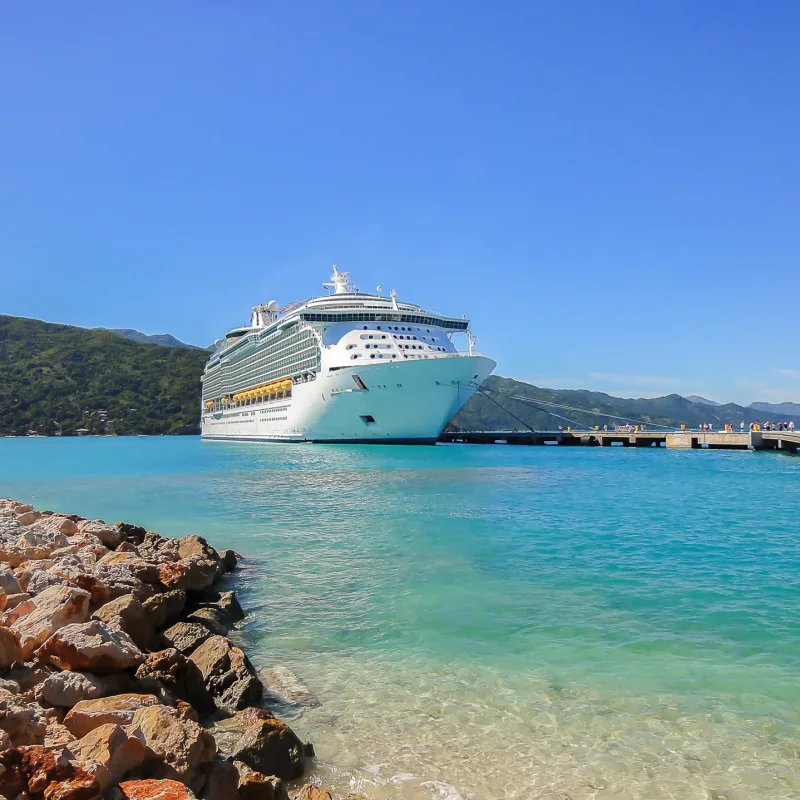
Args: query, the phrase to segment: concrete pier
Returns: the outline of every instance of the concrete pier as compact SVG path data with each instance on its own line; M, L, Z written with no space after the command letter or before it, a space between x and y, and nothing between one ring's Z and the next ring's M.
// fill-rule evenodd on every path
M787 452L797 452L800 447L800 432L776 431L744 432L666 431L571 431L495 431L443 432L438 441L448 443L493 444L524 445L656 447L664 446L671 449L781 450Z

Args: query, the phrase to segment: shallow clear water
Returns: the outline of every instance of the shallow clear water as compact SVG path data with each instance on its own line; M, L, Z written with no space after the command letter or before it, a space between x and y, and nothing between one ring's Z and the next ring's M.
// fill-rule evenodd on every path
M220 547L233 547L249 558L235 581L250 616L241 632L255 663L288 665L322 702L291 723L317 746L317 777L334 788L361 791L375 799L592 798L800 798L800 458L764 453L482 446L422 447L275 445L205 442L192 437L64 440L0 440L0 494L91 517L129 520L170 535L199 531Z

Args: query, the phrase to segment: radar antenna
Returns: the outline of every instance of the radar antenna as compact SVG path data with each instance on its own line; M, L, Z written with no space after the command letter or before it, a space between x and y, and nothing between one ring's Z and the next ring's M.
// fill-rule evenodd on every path
M334 264L330 282L322 284L323 288L328 289L332 288L335 294L345 294L357 291L354 286L350 283L349 276L349 272L341 272L337 269L337 265Z

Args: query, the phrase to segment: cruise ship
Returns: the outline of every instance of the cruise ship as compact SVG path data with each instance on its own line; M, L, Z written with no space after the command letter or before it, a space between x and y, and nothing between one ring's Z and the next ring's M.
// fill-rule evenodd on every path
M285 442L394 443L435 443L442 430L496 366L494 361L475 350L468 319L443 316L397 300L394 289L387 298L378 286L375 294L361 293L350 283L349 274L334 267L330 282L322 285L329 293L282 308L276 301L254 306L249 324L232 330L217 343L202 376L202 434L203 438ZM458 350L453 340L460 333L467 350Z

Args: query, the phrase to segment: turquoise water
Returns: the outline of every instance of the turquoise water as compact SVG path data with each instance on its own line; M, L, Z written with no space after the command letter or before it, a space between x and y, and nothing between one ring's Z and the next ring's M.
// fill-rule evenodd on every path
M233 547L249 558L235 582L251 615L241 633L256 664L289 666L322 701L291 723L318 748L317 777L341 792L348 788L378 799L547 798L693 798L800 798L800 458L774 454L570 448L453 446L436 448L279 445L209 442L186 438L0 440L0 494L91 517L137 522L171 536L200 531L219 547Z

